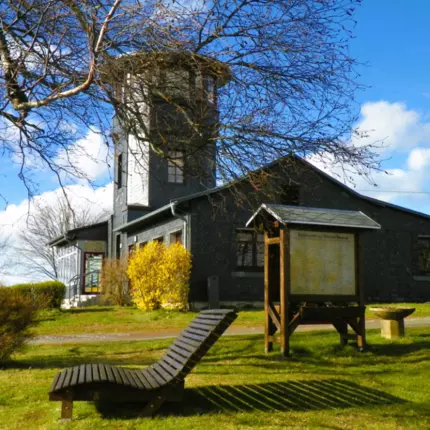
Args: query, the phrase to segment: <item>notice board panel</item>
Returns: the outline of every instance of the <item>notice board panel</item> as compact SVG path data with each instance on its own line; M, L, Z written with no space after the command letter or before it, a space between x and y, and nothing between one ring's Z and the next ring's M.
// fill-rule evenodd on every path
M310 295L355 295L355 237L353 233L338 233L302 230L290 230L291 294Z

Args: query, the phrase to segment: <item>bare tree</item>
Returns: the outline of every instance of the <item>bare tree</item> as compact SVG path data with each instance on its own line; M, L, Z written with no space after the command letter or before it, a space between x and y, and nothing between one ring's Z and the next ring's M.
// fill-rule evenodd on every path
M221 64L219 78L228 69L231 79L219 92L219 120L213 140L216 145L218 181L229 180L275 159L292 154L304 156L328 156L331 161L348 164L362 172L379 166L371 146L351 145L350 139L358 109L354 98L358 88L355 59L351 58L348 47L354 25L354 10L362 0L196 0L121 0L4 0L0 5L0 92L2 103L0 107L0 149L20 165L21 177L31 194L35 188L31 170L42 165L52 171L63 184L63 173L80 177L85 176L71 156L72 143L90 128L97 130L105 136L107 145L111 144L110 119L113 111L126 127L137 135L141 144L150 144L153 150L167 157L165 143L169 136L141 132L143 128L139 98L127 103L119 103L112 79L130 84L129 95L154 92L183 116L183 121L191 132L186 141L202 134L202 116L195 115L160 89L148 75L140 74L139 78L143 91L135 92L136 82L126 81L131 71L129 62L116 60L140 53L142 66L153 71L159 66L158 54L186 54L190 60L202 64L201 58L216 60ZM187 152L206 151L205 147L191 145ZM57 155L60 148L66 155L59 160Z
M8 266L8 262L6 256L6 251L8 247L9 239L4 233L2 229L0 229L0 287L2 284L2 276L4 275L6 267Z
M38 274L53 279L58 279L58 269L54 249L48 245L50 241L65 234L69 230L91 224L98 221L104 215L96 216L92 215L89 205L82 209L73 210L66 198L60 198L53 204L45 204L39 201L34 201L34 207L28 215L26 229L21 232L19 236L21 246L16 254L28 270L28 274Z

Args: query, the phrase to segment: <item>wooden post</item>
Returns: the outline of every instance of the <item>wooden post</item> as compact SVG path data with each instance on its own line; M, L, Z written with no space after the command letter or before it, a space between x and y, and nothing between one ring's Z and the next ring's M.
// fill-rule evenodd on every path
M342 320L341 321L337 321L333 323L334 326L338 332L340 336L340 346L343 347L348 344L348 325L346 321Z
M265 237L264 246L264 300L265 322L265 353L271 352L273 349L273 342L268 340L271 335L270 330L271 323L269 312L270 297L269 274L269 252L268 233L266 230L264 237Z
M289 231L282 227L280 230L280 321L280 332L281 354L285 357L289 357L289 331L288 326L289 322L288 307L288 298L290 287L290 267L289 244Z
M360 235L357 231L355 234L355 248L356 278L356 286L357 290L356 293L359 298L359 306L365 308L365 295L363 277L363 259L361 243L360 239ZM362 316L358 318L359 333L357 336L357 346L361 352L366 348L365 329L365 311Z
M141 416L144 417L153 417L156 412L157 412L164 402L165 402L166 398L163 394L159 394L149 401L147 405L142 409Z
M62 403L61 415L61 419L66 420L72 420L73 408L73 400L63 400Z

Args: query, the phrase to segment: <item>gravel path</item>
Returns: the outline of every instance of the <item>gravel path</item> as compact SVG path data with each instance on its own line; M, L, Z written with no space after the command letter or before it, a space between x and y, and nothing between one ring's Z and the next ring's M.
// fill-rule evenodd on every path
M125 333L96 333L54 336L47 335L45 336L38 336L28 343L32 344L53 344L76 343L106 342L129 341L134 341L155 340L176 337L181 331L181 329L171 329L165 330ZM226 331L225 336L239 335L263 334L263 326L250 327L232 326ZM409 318L405 320L405 327L430 327L430 317L424 317L422 318ZM335 329L330 325L302 325L297 328L297 331L309 331ZM380 327L380 320L370 320L366 322L366 328L374 329Z

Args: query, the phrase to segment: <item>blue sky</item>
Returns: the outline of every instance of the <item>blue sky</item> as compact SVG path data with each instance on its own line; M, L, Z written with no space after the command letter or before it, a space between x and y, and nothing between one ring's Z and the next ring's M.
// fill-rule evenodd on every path
M418 116L415 121L410 119L409 126L416 135L416 129L430 122L430 28L427 21L430 14L430 2L426 0L397 1L387 0L364 0L362 6L357 8L355 19L359 22L355 29L355 38L351 44L351 54L367 66L360 67L360 82L370 88L358 94L358 100L362 105L383 101L387 103L378 109L376 105L369 115L373 120L369 123L375 127L379 124L375 119L382 108L381 115L390 117L390 108L395 104L401 104L403 110L398 113L397 117L404 111L406 115L411 112ZM0 159L2 165L0 180L0 192L10 204L18 204L27 198L26 191L17 176L18 170L4 159ZM430 133L427 140L427 130L421 130L420 134L426 135L409 149L407 142L398 145L391 151L384 151L383 158L390 158L383 164L384 168L406 169L410 152L413 147L430 147ZM381 192L373 192L372 196L386 199L430 212L430 204L422 205L426 199L406 199L400 195L388 196ZM56 188L57 184L50 174L38 172L37 180L40 185L40 193ZM384 129L378 126L377 135L390 138L397 129ZM418 191L430 190L430 183L423 185L421 180ZM356 189L372 189L367 184L357 183ZM408 129L401 133L403 139L408 140ZM0 210L5 207L0 200Z
M358 176L355 180L355 189L365 194L430 214L430 145L430 26L427 21L430 14L430 0L363 0L363 5L357 9L355 17L358 23L355 29L355 38L351 44L351 55L367 65L359 68L360 82L370 88L358 94L358 100L361 107L361 118L358 127L371 133L369 141L384 139L386 147L381 151L381 158L386 159L383 166L390 174L376 173L371 176L378 187L373 186ZM0 225L18 228L17 219L22 219L27 212L28 204L26 190L17 175L18 171L6 158L0 158L0 192L10 204L7 208L0 198ZM97 208L107 210L112 203L112 186L94 191L84 183L73 189L77 198L84 196L86 201L95 201ZM37 172L37 180L40 185L39 191L48 200L55 198L58 185L49 173ZM111 182L106 166L92 164L83 157L78 161L100 184ZM102 144L95 135L89 135L87 142L95 158L103 154Z
M388 169L400 169L407 174L402 178L411 184L402 184L401 188L396 181L384 180L384 188L389 191L403 191L395 196L389 196L390 201L430 213L430 194L418 194L412 195L407 191L421 192L430 191L430 175L426 174L418 180L416 176L408 177L408 168L412 165L410 156L414 148L426 149L430 147L430 51L430 27L427 20L430 15L430 2L423 0L400 1L386 0L364 0L362 6L357 9L356 18L358 22L355 32L356 37L351 46L352 55L368 66L360 67L360 82L370 87L358 95L359 104L375 103L372 115L375 128L378 124L378 117L387 118L388 122L392 122L391 127L381 127L380 133L375 129L376 134L387 137L386 145L390 146L390 139L396 133L401 141L396 143L393 149L385 151L382 158L389 158L382 166ZM412 159L424 159L427 155L427 151L416 151L412 155ZM379 192L365 193L377 198L387 198L386 193ZM361 182L356 189L373 189ZM399 130L396 126L402 124L402 118L407 124ZM379 105L379 110L376 103L383 101L388 103ZM395 109L401 105L404 109Z

